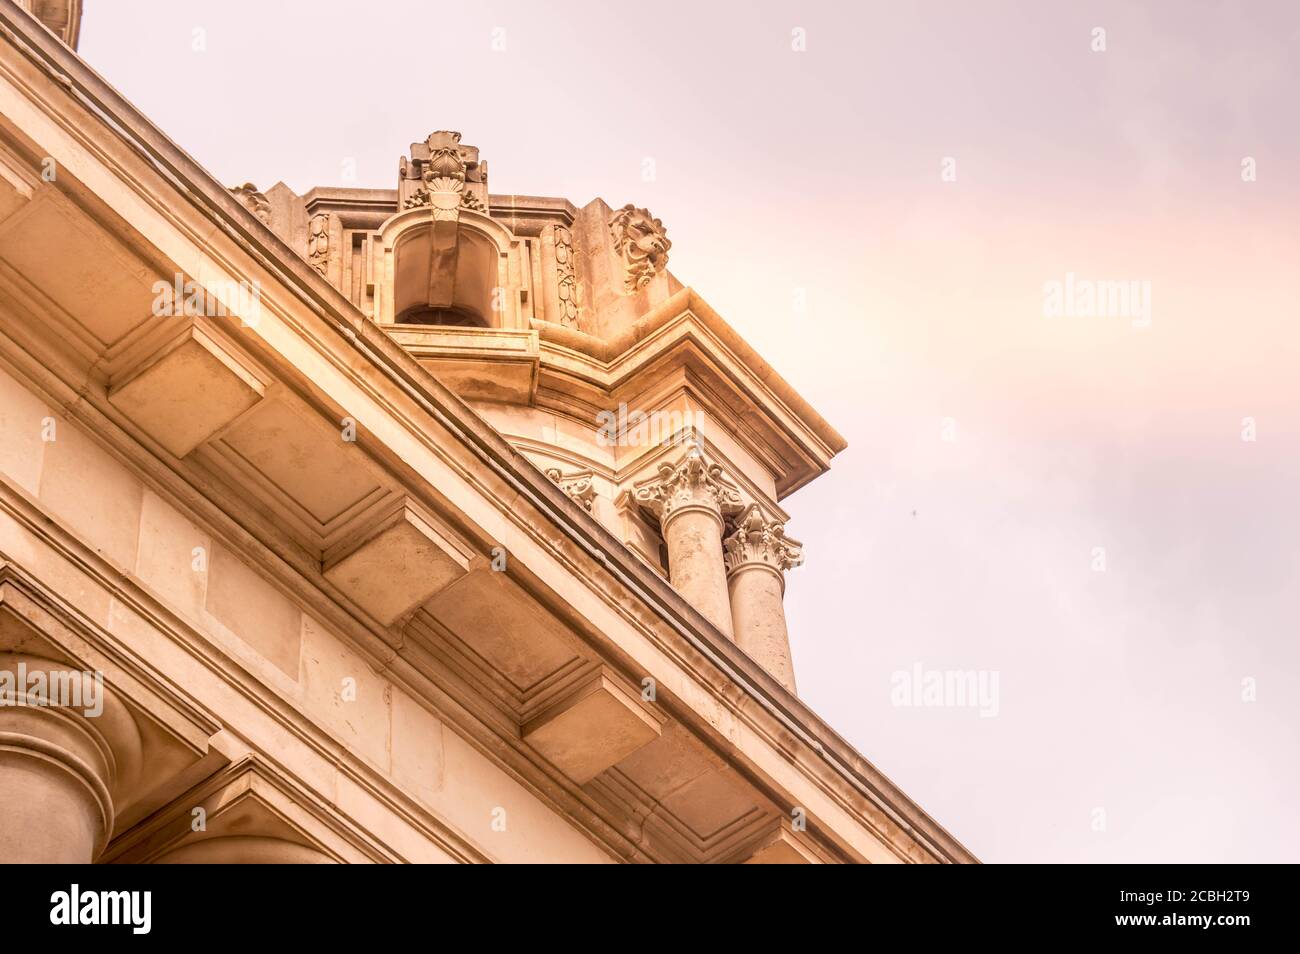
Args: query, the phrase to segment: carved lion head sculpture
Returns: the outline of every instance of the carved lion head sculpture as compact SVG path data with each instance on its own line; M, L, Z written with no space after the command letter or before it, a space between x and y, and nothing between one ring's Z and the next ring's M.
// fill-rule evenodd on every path
M610 227L616 250L625 262L627 272L625 287L629 292L637 290L650 282L654 276L666 266L671 243L660 220L652 217L646 209L638 209L629 203L616 212L611 220Z

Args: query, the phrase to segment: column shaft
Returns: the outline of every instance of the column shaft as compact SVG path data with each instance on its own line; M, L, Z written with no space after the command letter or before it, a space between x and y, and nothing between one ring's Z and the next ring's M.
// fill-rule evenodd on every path
M86 864L95 860L111 833L114 811L109 787L113 774L113 756L105 738L83 711L66 705L57 696L51 676L65 671L65 667L46 659L0 653L0 863L55 863Z
M783 585L779 572L759 564L749 564L730 576L729 587L735 638L739 646L793 694L796 688L783 603Z
M636 485L635 499L658 517L668 551L670 582L686 600L728 637L732 638L732 620L722 545L725 520L743 509L737 488L724 477L720 466L706 461L700 448L694 445L676 464L661 463L655 476Z
M796 691L783 599L785 571L799 565L803 559L802 545L785 535L784 525L766 518L758 505L750 505L736 521L735 530L724 542L726 564L735 637L738 645L792 693Z
M722 550L722 521L719 515L700 506L674 511L663 525L663 531L668 550L670 582L683 598L729 637L733 637L732 616Z

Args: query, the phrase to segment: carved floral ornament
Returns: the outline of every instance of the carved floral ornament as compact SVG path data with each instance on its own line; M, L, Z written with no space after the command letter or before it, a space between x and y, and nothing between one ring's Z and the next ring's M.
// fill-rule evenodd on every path
M649 284L655 275L666 267L671 241L667 238L663 223L647 211L628 204L617 211L611 219L610 229L616 251L623 260L626 269L625 290L630 294Z
M458 207L486 213L486 203L476 192L465 188L467 181L486 191L487 163L479 160L478 148L461 145L461 132L443 130L432 133L424 143L413 144L410 157L402 157L399 166L401 180L418 180L421 184L403 203L404 208L431 207L435 218L455 219Z
M247 182L239 186L232 187L228 190L251 212L263 223L269 225L271 221L272 206L266 196L252 183Z
M545 475L588 512L592 511L595 494L591 472L586 472L565 476L560 468L552 467L545 470Z
M328 213L317 213L310 219L308 233L308 260L312 268L322 275L326 275L330 250L329 245L330 217Z
M560 323L569 326L576 326L578 322L578 285L574 257L572 232L567 228L557 225L553 227L554 248Z
M693 448L676 464L663 463L659 465L656 475L636 486L634 496L637 503L647 508L665 524L674 513L686 507L703 507L712 511L723 520L738 514L745 508L738 489L724 478L721 466L707 462L698 448Z
M424 207L432 204L429 190L421 188L403 202L404 209ZM474 211L486 213L487 209L480 198L473 192L461 192L459 206Z
M784 525L767 519L758 505L750 505L735 521L735 530L723 540L724 561L728 575L746 566L758 564L783 572L802 564L804 559L802 544L786 536Z

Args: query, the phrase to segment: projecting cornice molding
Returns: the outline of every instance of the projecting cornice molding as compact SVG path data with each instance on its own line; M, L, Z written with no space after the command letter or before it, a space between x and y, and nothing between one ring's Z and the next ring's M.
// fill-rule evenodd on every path
M847 446L846 441L691 288L684 288L640 319L632 330L611 342L538 320L531 323L541 338L536 406L559 410L579 420L593 420L602 410L623 404L646 407L647 398L675 378L707 415L722 423L772 473L779 500L830 469L830 460Z
M0 3L0 22L22 42L0 39L0 93L6 104L0 134L24 156L48 154L60 162L59 190L75 198L75 226L103 231L107 241L185 275L260 283L262 315L259 325L230 332L268 375L265 398L184 459L158 454L142 429L112 403L100 378L111 345L148 317L149 274L136 274L144 299L119 295L120 315L77 309L73 319L103 322L99 354L65 350L38 294L59 290L36 273L27 278L33 295L0 308L0 354L21 379L90 434L128 475L182 506L274 588L321 617L354 650L417 694L479 751L603 850L626 860L656 860L627 817L594 802L578 780L600 759L564 766L561 751L532 746L478 685L453 677L442 658L340 602L323 574L320 547L359 524L393 492L416 500L484 557L497 547L510 555L509 575L479 568L443 592L509 579L520 635L529 613L552 615L564 650L587 660L621 688L599 690L625 703L650 675L658 684L654 706L673 729L623 756L618 770L667 755L662 748L685 738L712 770L725 761L727 785L738 789L734 821L746 826L799 809L808 820L807 834L834 860L907 861L969 860L969 854L763 669L724 639L670 588L442 385L232 196L36 24ZM323 751L390 803L403 801L344 751L302 731L294 741ZM121 277L121 259L99 255L74 263L100 283ZM702 786L681 795L706 829L712 788ZM208 450L220 443L242 458L238 466L217 469ZM520 718L529 726L536 683L522 680ZM159 619L158 629L178 641L197 642L173 620ZM556 659L558 679L586 679L590 671ZM493 601L444 606L442 615L495 609ZM284 438L301 440L311 467L295 463ZM328 448L331 482L309 480ZM274 691L258 704L290 724ZM457 632L493 636L471 615ZM643 764L636 783L648 792L656 771ZM130 570L103 565L100 575L125 581ZM225 680L255 681L245 670L231 666ZM518 643L501 648L507 663Z
M82 0L17 0L18 6L28 10L47 28L71 48L75 50L78 46L82 14Z

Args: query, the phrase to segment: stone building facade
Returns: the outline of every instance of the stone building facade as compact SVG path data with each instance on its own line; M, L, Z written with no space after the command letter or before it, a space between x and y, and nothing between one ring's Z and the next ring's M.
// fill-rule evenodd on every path
M458 132L433 131L395 158L393 189L220 186L77 58L78 1L0 2L0 489L0 862L968 862L971 855L798 700L783 607L784 577L804 560L780 501L825 471L845 441L669 267L672 241L646 208L491 192L488 163Z

